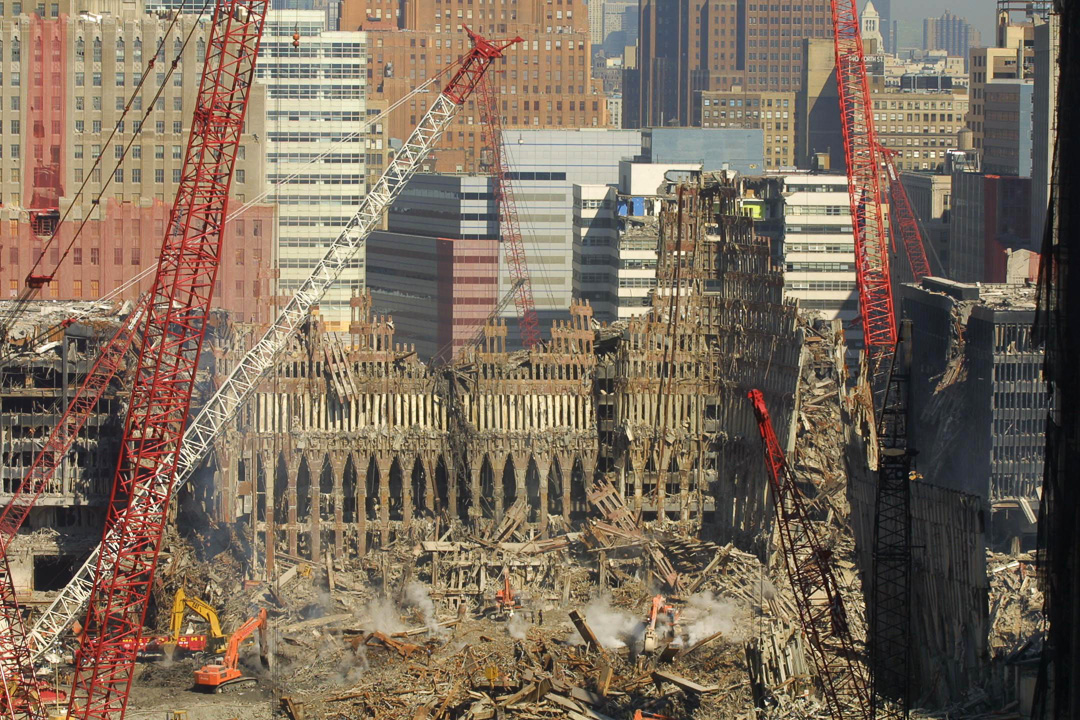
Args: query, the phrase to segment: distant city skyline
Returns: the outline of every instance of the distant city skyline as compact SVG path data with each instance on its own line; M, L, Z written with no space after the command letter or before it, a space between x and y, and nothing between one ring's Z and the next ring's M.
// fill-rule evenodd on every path
M981 32L984 43L992 43L994 36L995 3L985 0L952 0L945 6L933 0L907 0L903 2L896 2L892 4L893 19L898 21L901 47L920 44L912 40L921 38L923 19L930 17L939 17L947 10L965 19ZM865 0L859 0L860 13L865 4Z

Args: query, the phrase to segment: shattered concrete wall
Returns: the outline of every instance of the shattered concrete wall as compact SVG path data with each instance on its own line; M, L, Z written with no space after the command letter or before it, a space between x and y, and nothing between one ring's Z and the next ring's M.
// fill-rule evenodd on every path
M801 335L795 328L795 308L782 300L782 272L771 264L768 243L754 235L752 221L738 212L736 189L722 177L681 187L665 201L659 232L658 287L651 314L610 326L598 326L587 303L572 304L569 320L553 326L549 342L530 351L507 352L505 324L488 322L479 345L447 366L426 367L410 348L395 344L392 319L373 315L367 297L355 298L351 330L344 338L328 333L315 318L292 343L233 428L221 439L193 494L180 498L189 507L205 508L218 521L252 520L266 554L266 571L272 570L275 554L318 559L328 548L360 556L411 531L418 516L468 525L481 533L498 533L511 521L543 535L583 519L589 508L587 489L596 477L612 478L633 512L648 522L673 523L751 547L767 524L766 477L756 424L745 393L754 387L763 389L784 441L798 379ZM236 325L211 349L223 374L255 338L250 326Z

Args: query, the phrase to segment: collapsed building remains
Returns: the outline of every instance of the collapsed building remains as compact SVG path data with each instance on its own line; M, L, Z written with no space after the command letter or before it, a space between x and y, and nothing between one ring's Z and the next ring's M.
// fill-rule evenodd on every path
M554 326L549 343L534 351L507 352L505 324L487 323L480 344L444 368L423 366L410 348L395 344L393 320L375 313L366 297L355 298L353 322L345 340L324 332L316 318L293 343L231 431L218 443L212 469L194 496L217 520L253 522L270 571L277 553L316 559L327 549L362 554L409 530L416 517L434 515L486 531L509 519L543 535L584 517L593 480L610 481L634 513L661 526L672 524L751 547L768 525L765 473L746 391L760 387L778 418L790 418L799 370L801 335L796 329L796 309L783 300L783 274L771 263L768 244L755 236L750 218L738 214L735 187L716 178L704 187L684 186L666 205L660 226L661 258L652 314L609 327L596 327L588 304L574 304L568 321ZM249 328L236 324L212 346L223 372L253 337Z

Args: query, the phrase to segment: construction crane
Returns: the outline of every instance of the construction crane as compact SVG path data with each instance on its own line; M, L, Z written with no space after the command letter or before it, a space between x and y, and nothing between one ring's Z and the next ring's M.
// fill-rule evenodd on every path
M894 162L895 151L882 147L881 154L884 160L889 189L891 217L899 232L915 283L932 274L925 249L917 218Z
M846 159L850 208L854 233L856 276L864 343L872 374L876 379L888 366L888 357L893 351L896 340L896 324L888 254L888 235L884 220L880 179L882 163L880 146L877 142L858 13L855 0L831 0L835 47L837 82Z
M243 676L238 667L240 645L258 629L259 633L260 657L266 666L268 661L267 612L265 607L254 617L245 622L229 639L221 662L204 666L194 674L196 688L203 690L219 693L231 686L254 684L255 679Z
M822 543L811 521L804 498L777 439L762 393L755 389L747 393L757 418L786 569L795 597L801 623L831 716L835 720L867 720L871 717L870 688L861 665L857 662L855 648L842 596L832 568L832 554Z
M500 234L512 284L521 340L524 347L531 348L540 343L540 334L527 261L513 186L507 167L503 141L502 117L499 108L499 101L492 77L488 76L479 83L480 92L477 102L482 120L482 128L490 154L494 196L500 222Z
M459 60L459 67L365 197L358 211L326 251L322 259L253 348L241 359L188 426L176 460L175 471L170 479L171 468L162 468L156 484L169 483L171 488L185 484L217 438L228 426L274 363L276 357L307 318L311 309L336 280L407 183L435 149L444 133L489 67L511 45L521 42L520 38L496 42L489 41L469 31L474 46ZM105 549L111 553L119 538L113 531L107 531L105 538L76 572L71 580L39 617L29 633L33 660L40 658L75 621L89 600L97 568L109 566L98 561Z
M127 706L137 653L165 526L178 453L181 446L210 310L222 247L228 199L269 0L218 0L215 8L180 181L163 242L138 345L138 354L121 449L105 525L105 536L113 539L100 555L76 661L67 716L107 720L122 718Z
M910 694L911 570L912 555L911 484L914 474L914 454L908 434L909 417L909 394L912 352L910 320L902 320L884 394L883 405L877 424L879 455L873 534L871 587L868 604L870 665L872 673L873 705L874 717L907 720Z

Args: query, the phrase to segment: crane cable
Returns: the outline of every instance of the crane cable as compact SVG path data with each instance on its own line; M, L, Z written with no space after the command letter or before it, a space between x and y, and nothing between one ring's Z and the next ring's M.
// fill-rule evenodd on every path
M366 119L363 123L361 130L342 137L322 153L314 157L293 173L274 184L238 208L227 216L226 223L231 222L283 186L288 184L297 177L305 170L334 152L339 145L349 142L356 137L368 131L371 126L385 119L392 112L416 95L428 92L431 85L452 69L461 63L461 58L457 58L454 62L444 68L420 85L393 103L376 115ZM156 270L155 266L150 266L99 298L87 301L93 305L81 313L76 313L53 325L36 335L17 349L7 346L0 354L0 363L16 354L24 347L31 347L37 344L38 340L49 337L56 331L73 323L91 316L95 313L95 304L102 302L109 302L136 284ZM0 338L6 335L14 321L33 297L21 298L14 301L15 307L7 307L4 311L4 322L0 324ZM66 251L54 269L54 273L67 256ZM76 230L76 237L86 223L85 219ZM166 77L166 83L172 71ZM87 183L84 179L83 187ZM123 151L126 155L127 149Z
M159 56L164 57L165 44L179 21L181 8L176 9L165 32L160 39L156 50L135 88L131 92L120 116L87 174L45 243L25 279L23 289L12 305L7 308L0 323L0 339L4 339L14 322L44 285L54 280L57 271L69 254L93 214L93 209L100 206L101 199L112 183L128 152L141 133L143 126L180 62L183 53L212 0L204 0L204 4L182 44L179 52L172 62L135 131L125 145L115 165L91 203L92 207L81 220L63 252L50 273L35 273L44 261L46 252L58 238L60 232L79 199L101 164L107 150L120 130L136 99L141 92L157 62Z

